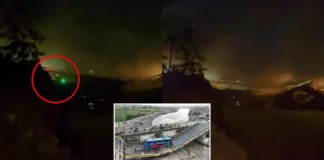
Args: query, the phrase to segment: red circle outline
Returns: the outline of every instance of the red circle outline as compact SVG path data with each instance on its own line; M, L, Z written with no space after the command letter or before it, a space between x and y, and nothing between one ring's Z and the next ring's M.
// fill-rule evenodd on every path
M34 91L39 98L45 102L52 104L60 104L64 103L68 101L73 97L74 97L78 90L80 85L80 74L79 70L74 62L70 59L66 57L61 55L56 54L54 55L50 55L46 56L39 60L39 61L35 66L33 69L31 77L31 81L32 87ZM36 89L35 85L34 84L34 75L37 68L41 63L50 58L56 58L63 59L70 63L74 68L76 72L77 76L77 85L74 91L70 96L65 99L58 101L52 101L45 98L40 95Z

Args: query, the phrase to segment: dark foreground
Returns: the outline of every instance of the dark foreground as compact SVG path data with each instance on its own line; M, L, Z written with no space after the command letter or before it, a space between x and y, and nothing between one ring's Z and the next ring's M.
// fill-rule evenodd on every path
M217 132L215 131L216 125L220 130L225 131L227 136L244 149L247 154L248 159L253 160L285 160L289 159L300 160L320 160L324 158L324 120L324 113L317 110L295 110L273 109L266 109L262 107L257 108L241 107L235 106L235 101L227 98L228 97L233 97L221 91L215 91L209 101L205 97L195 100L193 95L191 93L191 101L212 102L212 133ZM217 142L217 137L213 133L212 135L212 150L216 150L214 146ZM168 102L180 102L186 99L181 100L180 97L175 98L171 96Z

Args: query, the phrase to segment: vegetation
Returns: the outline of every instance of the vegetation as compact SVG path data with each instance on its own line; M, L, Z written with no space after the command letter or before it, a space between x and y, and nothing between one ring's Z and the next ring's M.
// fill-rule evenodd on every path
M45 54L39 51L35 43L41 43L44 39L44 37L36 31L33 27L33 22L25 17L24 18L24 13L21 7L21 2L18 0L13 1L6 1L5 6L7 8L7 12L4 12L4 18L2 22L0 22L2 27L3 32L0 33L0 38L5 38L8 43L4 46L0 46L0 51L4 58L14 62L27 61L37 61L40 55L41 56Z
M44 53L40 52L36 45L45 39L39 33L34 30L32 22L25 17L19 0L14 1L7 1L3 2L1 7L8 9L3 13L4 17L0 20L1 28L0 39L7 42L0 47L0 71L2 75L1 84L1 97L6 97L1 99L0 110L0 140L3 147L0 151L0 159L64 159L72 159L69 154L69 149L59 147L60 140L51 132L54 126L52 117L57 113L51 105L44 104L35 94L31 89L30 75L33 68ZM39 92L45 96L50 96L55 88L48 74L39 67L36 72L35 79L42 82L37 86Z
M163 81L163 90L169 92L173 92L176 90L181 92L185 92L189 93L190 90L194 92L205 90L210 90L212 89L211 85L204 76L204 72L207 69L203 67L203 65L205 59L199 51L198 46L194 39L194 35L195 31L191 27L187 20L182 17L176 15L172 15L166 14L165 18L166 24L165 28L164 35L166 39L166 43L169 50L169 54L167 57L166 55L162 56L163 64L162 63L163 71L162 79ZM173 60L177 61L177 63L173 63Z
M164 60L169 60L168 64L168 68L167 68L165 63L164 62L163 67L164 73L173 72L177 72L181 73L185 75L203 75L206 68L203 67L204 58L198 50L198 47L193 38L194 30L191 28L185 23L184 26L180 25L178 27L180 28L175 29L171 28L170 31L165 31L166 36L166 42L170 51L168 56L162 56L163 61ZM178 64L172 64L173 57L181 62ZM172 23L173 22L172 17L169 16L165 18L170 18Z
M170 54L162 56L163 64L163 95L164 102L172 103L174 102L178 103L189 102L206 102L214 104L213 111L214 120L219 130L232 130L233 128L227 121L223 113L223 108L226 101L226 97L224 93L217 89L213 89L208 80L204 77L204 73L207 69L203 67L205 59L199 51L199 47L194 39L194 31L186 19L176 15L167 15L165 18L166 24L171 24L165 26L164 34ZM181 62L178 64L171 62L174 60ZM175 59L171 58L175 56Z
M150 109L134 108L125 108L127 109L121 108L116 108L115 111L115 121L118 122L124 121L132 119L149 114L150 114L162 111L159 109Z
M140 113L136 115L130 115L132 114L126 115L126 120L130 120L138 117L144 116L146 114L142 114Z

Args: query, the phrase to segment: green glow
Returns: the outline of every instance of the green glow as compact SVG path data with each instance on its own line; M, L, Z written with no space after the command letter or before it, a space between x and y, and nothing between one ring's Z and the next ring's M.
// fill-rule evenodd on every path
M60 81L63 85L66 81L63 77Z

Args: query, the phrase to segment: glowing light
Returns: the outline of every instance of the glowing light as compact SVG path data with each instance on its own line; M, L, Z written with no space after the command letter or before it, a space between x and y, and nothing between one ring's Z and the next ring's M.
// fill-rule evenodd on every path
M63 84L67 82L66 81L63 77L60 81L62 85Z

